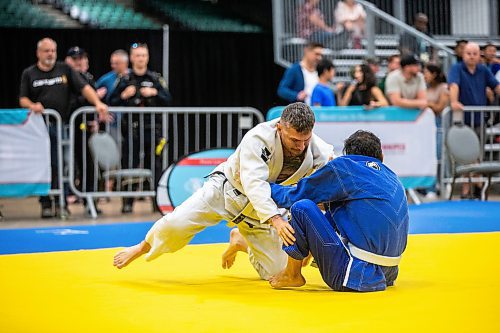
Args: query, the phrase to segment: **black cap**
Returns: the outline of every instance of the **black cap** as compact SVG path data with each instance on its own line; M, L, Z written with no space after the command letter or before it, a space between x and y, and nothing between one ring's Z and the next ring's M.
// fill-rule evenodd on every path
M84 49L77 46L74 46L69 49L67 53L67 56L74 58L77 58L86 55L86 51Z
M409 65L415 65L420 64L420 61L416 55L412 54L406 54L408 55L403 55L400 61L401 68L402 67Z

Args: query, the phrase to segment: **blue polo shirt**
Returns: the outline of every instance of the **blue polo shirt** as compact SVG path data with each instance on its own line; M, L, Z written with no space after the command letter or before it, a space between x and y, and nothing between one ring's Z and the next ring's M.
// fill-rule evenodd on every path
M499 84L489 69L484 64L478 64L474 73L472 75L468 70L466 65L464 62L460 62L453 65L448 74L448 81L449 85L456 83L459 87L459 101L466 106L487 106L486 87L493 89ZM470 114L465 113L465 123L470 123ZM480 113L476 113L474 121L478 125Z
M315 86L315 87L312 93L311 100L311 106L319 105L320 106L336 106L336 103L335 96L332 90L326 85L319 83Z

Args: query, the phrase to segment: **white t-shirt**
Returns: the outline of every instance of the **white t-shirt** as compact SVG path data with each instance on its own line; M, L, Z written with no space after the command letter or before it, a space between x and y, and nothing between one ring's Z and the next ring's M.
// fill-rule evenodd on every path
M306 69L303 67L301 67L304 79L305 86L304 89L307 95L305 101L306 105L311 105L311 98L313 90L316 85L319 81L319 79L317 71L315 71L311 72Z

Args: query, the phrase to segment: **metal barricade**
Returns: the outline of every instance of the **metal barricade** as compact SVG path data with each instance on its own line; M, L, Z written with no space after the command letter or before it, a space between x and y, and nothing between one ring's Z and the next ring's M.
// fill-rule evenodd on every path
M114 115L114 121L105 124L98 128L94 119L97 117L94 107L82 107L75 111L70 118L70 156L69 171L70 187L75 194L85 199L92 217L97 217L93 201L97 197L152 197L156 196L155 185L162 172L171 164L187 154L207 149L237 146L247 131L265 119L257 109L246 107L237 108L225 107L183 107L175 108L153 107L110 107L109 111ZM116 189L103 188L102 183L109 183L111 179L115 181ZM110 149L110 151L99 151L102 149ZM117 162L116 154L120 155Z
M475 130L479 140L481 151L479 162L487 162L500 161L500 106L465 106L463 112L453 112L449 106L442 112L442 131L443 135L441 144L442 150L440 176L441 197L447 198L451 189L452 177L452 162L447 151L446 142L446 135L455 122L463 123L464 119L466 124ZM487 182L488 178L481 175L475 175L470 179L474 182ZM469 183L469 177L462 177L456 179L455 183ZM491 178L492 183L500 183L500 174Z

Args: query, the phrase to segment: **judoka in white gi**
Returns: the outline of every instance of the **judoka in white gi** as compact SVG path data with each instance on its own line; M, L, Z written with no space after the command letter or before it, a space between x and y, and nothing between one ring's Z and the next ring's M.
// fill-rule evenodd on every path
M291 226L284 220L285 210L279 209L271 197L270 182L286 185L295 184L301 179L327 163L333 156L333 147L312 133L315 119L312 111L305 103L292 103L285 108L280 119L274 120L259 124L245 135L234 154L216 168L202 187L172 212L158 220L149 231L142 242L117 253L114 258L114 266L122 268L145 253L147 262L165 253L174 252L184 247L199 232L224 220L233 222L238 227L231 230L229 247L222 256L222 268L230 268L233 264L238 251L247 252L251 263L262 278L267 280L271 276L281 272L287 265L287 255L282 249L282 243L277 231L293 236Z

